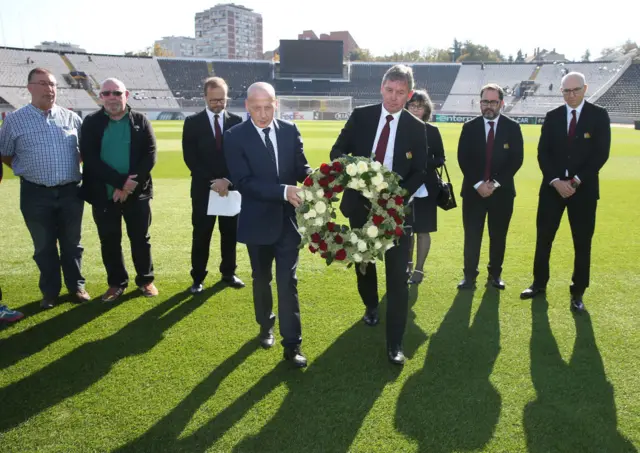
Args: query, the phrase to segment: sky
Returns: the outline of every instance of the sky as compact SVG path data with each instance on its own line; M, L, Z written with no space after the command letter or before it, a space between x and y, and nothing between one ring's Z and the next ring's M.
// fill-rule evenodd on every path
M592 56L598 57L602 48L618 46L628 39L639 42L640 36L636 15L631 13L629 0L610 0L595 7L582 3L539 0L532 3L498 0L487 2L461 0L453 1L404 0L397 2L338 0L295 1L287 0L239 0L234 3L251 8L263 15L264 33L264 51L275 49L281 39L294 39L304 30L313 29L317 34L348 29L360 47L367 48L375 55L391 54L395 51L424 50L428 48L450 48L454 38L499 49L506 56L515 55L520 48L524 54L532 54L535 47L554 49L576 61L589 49ZM108 2L71 3L46 0L0 0L0 46L31 48L43 41L72 42L92 53L122 54L126 51L142 50L164 36L194 36L194 13L213 7L217 2L198 0L188 0L160 2L112 0Z

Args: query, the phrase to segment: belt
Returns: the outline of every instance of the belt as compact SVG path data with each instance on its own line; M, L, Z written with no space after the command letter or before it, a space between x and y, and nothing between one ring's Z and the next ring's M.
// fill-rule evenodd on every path
M34 183L30 181L29 181L23 177L21 177L21 181L40 188L53 189L58 189L73 185L77 185L81 182L80 181L76 181L63 184L54 186L48 186Z

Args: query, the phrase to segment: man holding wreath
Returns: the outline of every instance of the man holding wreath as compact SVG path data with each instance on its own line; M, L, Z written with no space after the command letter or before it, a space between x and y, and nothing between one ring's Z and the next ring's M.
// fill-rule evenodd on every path
M427 142L425 124L403 109L413 92L414 80L411 68L403 65L396 65L389 69L383 77L381 87L382 103L358 108L354 110L330 152L330 159L334 160L345 155L371 157L399 175L402 188L406 190L405 204L422 184L427 160ZM385 252L385 264L387 287L387 351L389 360L394 364L403 365L405 361L402 345L408 310L408 288L406 276L409 239L406 232L400 238L398 244ZM371 327L379 323L376 264L370 263L363 274L360 266L355 266L359 293L366 307L363 321ZM367 221L371 207L370 201L354 189L345 189L340 208L343 215L349 219L351 228L361 228Z

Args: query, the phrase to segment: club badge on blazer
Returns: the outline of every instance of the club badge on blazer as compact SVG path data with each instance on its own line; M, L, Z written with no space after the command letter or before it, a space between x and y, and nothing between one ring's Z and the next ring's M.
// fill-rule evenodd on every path
M408 159L412 159L413 156L411 151L408 151L406 154L406 158Z
M509 143L505 143L503 147L503 148L507 150L510 149Z
M586 139L590 139L591 137L590 133L586 132L584 135L585 140Z

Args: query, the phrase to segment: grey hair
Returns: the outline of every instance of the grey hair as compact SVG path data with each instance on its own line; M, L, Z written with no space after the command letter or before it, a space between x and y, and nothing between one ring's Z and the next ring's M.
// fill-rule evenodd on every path
M408 66L399 64L401 65L395 65L387 70L383 77L382 84L388 81L403 81L407 83L408 89L409 91L413 91L414 85L414 78L412 69Z
M108 78L104 80L103 80L100 86L101 91L102 89L106 83L110 82L115 84L123 88L126 92L126 87L124 83L120 80L116 78Z
M276 98L275 88L270 84L265 82L254 82L247 90L247 98L251 97L254 93L260 91L264 92L274 99Z
M575 72L570 72L563 76L561 80L561 86L564 86L565 82L568 78L578 78L581 82L582 86L586 85L586 79L583 73L577 72L573 71Z

